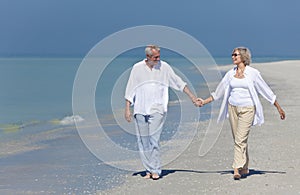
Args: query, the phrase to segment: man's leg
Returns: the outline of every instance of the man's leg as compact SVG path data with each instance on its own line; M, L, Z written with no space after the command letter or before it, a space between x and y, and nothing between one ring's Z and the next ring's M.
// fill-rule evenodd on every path
M151 173L155 173L159 175L161 174L161 170L160 151L160 144L159 146L160 137L163 127L165 119L165 115L159 113L155 113L151 115L150 116L148 120L149 125L149 129L150 137L149 135L150 142L150 146L151 154L150 163L152 168Z
M137 138L137 142L141 159L143 165L148 173L150 173L152 168L150 164L150 158L151 160L150 151L150 144L149 127L148 122L145 117L145 116L140 114L136 114L135 116L136 134Z

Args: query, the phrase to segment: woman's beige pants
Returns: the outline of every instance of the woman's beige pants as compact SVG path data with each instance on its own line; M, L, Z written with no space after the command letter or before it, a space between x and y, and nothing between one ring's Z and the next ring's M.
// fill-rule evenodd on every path
M245 107L241 107L233 106L229 104L228 109L229 116L229 120L231 125L232 133L234 141L234 159L232 167L235 168L240 168L247 169L248 167L249 162L248 149L248 145L247 143L250 130L250 128L252 125L254 119L255 111L255 107L253 106Z

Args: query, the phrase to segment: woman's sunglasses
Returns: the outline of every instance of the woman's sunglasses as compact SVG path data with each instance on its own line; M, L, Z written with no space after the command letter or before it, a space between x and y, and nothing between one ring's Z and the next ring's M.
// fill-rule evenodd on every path
M230 55L236 57L241 54L233 53L234 54Z

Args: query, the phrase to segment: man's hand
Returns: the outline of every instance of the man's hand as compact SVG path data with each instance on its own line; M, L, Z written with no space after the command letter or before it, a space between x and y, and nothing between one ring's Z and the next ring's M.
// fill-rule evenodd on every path
M132 116L131 112L129 108L125 108L125 117L126 121L131 122L132 118Z
M198 107L202 107L203 105L203 99L199 98L196 98L192 100L194 105Z
M131 122L132 118L132 115L130 109L130 105L131 105L130 101L126 100L125 107L125 115L124 113L125 119L129 122Z

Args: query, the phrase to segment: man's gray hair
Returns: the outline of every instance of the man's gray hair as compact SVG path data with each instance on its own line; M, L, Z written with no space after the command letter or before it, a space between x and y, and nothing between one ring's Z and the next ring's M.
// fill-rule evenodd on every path
M145 54L149 56L152 56L153 55L152 50L160 51L160 48L158 46L154 45L147 45L145 49Z

